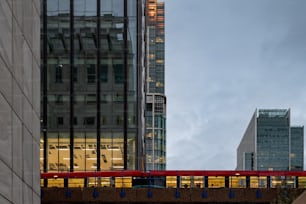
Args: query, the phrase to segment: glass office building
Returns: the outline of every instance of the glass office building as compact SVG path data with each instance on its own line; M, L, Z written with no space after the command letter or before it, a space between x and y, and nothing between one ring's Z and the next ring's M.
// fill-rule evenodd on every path
M304 161L304 137L303 139L304 132L304 128L299 126L293 126L295 127L291 127L290 132L291 136L290 145L291 150L290 153L291 164L290 162L291 170L304 170L303 168L303 164L301 167L301 163L302 165Z
M42 98L41 105L41 119L40 166L42 172L119 170L128 169L144 169L144 112L145 108L144 47L144 11L145 1L141 0L41 0L41 40L42 44L41 55Z
M303 170L303 166L304 148L303 144L304 138L304 128L296 126L292 127L290 124L290 109L261 109L255 112L237 150L237 169L240 170Z
M145 139L146 155L146 170L166 170L166 107L165 84L165 31L164 27L165 21L165 3L154 0L147 0L147 47L146 45L147 53L146 86L146 135Z

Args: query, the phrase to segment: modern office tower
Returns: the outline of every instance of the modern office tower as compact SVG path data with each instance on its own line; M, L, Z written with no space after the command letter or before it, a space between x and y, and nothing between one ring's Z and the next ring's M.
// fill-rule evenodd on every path
M160 2L156 0L147 0L147 48L147 65L146 74L147 78L146 91L146 135L145 139L146 147L146 170L166 170L166 107L165 84L165 31L164 27L165 21L165 7L164 2Z
M290 162L291 170L304 170L303 166L304 160L304 137L304 128L300 126L295 126L290 128L290 138L291 136L290 145L291 150L290 153Z
M31 203L40 204L40 183L39 160L40 120L40 73L39 40L40 36L39 1L15 1L1 0L0 3L0 204L7 204L11 203L18 204Z
M255 111L237 150L237 169L240 170L303 170L304 146L304 130L303 126L290 126L290 109L260 109Z
M41 162L41 172L120 170L131 169L142 169L144 165L144 116L145 104L144 85L145 81L144 74L144 12L145 0L42 0L42 33L41 37L42 43L42 107Z

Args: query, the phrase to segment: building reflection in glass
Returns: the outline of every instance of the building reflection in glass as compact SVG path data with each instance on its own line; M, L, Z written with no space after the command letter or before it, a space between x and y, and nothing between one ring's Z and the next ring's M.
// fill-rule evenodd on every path
M41 171L47 172L54 171L86 171L105 170L138 169L142 166L142 142L143 104L143 79L141 78L143 69L143 62L142 52L138 51L138 44L142 43L144 31L140 29L142 21L138 17L141 13L143 4L136 0L42 0L45 6L42 12L42 44L44 44L42 51L42 97L42 120L41 159Z

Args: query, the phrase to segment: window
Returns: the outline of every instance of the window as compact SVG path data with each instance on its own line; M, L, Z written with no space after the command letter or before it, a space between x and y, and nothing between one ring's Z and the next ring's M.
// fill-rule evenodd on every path
M165 41L160 37L156 37L156 42L159 43L163 43Z
M136 124L136 117L134 116L130 117L128 119L128 124L131 125L131 126Z
M95 123L95 117L85 117L84 120L84 125L94 125Z
M101 103L108 103L108 102L112 100L110 98L112 97L107 94L101 94Z
M76 82L78 81L78 68L76 67L74 67L73 72L73 81Z
M101 125L106 125L107 123L106 116L101 116Z
M164 62L164 60L156 60L156 63L159 64L163 64Z
M124 120L123 116L117 116L117 125L123 125Z
M58 104L63 104L63 96L59 94L60 95L55 95L55 103Z
M63 82L62 79L62 73L63 65L61 64L59 65L57 65L55 69L55 82L58 83L62 83Z
M163 113L163 104L161 103L155 103L155 110L153 110L157 113Z
M57 125L60 126L64 125L64 121L63 117L57 117Z
M86 97L86 103L89 104L96 104L96 95L94 94L88 94Z
M146 111L152 111L152 103L147 103L146 107Z
M116 93L114 96L113 102L118 103L122 103L124 101L124 97L123 93Z
M114 73L114 79L116 84L122 84L124 81L124 68L122 64L115 64L117 65L113 65Z
M96 76L95 65L87 65L87 82L90 83L95 83Z
M102 66L101 64L100 71L100 82L107 82L108 80L108 65L104 64Z

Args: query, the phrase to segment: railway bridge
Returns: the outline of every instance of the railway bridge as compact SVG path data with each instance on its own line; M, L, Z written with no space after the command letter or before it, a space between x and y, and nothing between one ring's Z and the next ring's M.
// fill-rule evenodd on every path
M41 174L41 198L42 204L55 204L59 203L66 204L70 203L77 204L102 203L108 204L115 203L154 203L158 204L165 203L203 203L210 204L223 203L260 204L293 203L295 204L306 203L306 193L304 193L306 186L306 172L276 171L152 171L148 172L136 171L104 171L102 172L50 172Z

